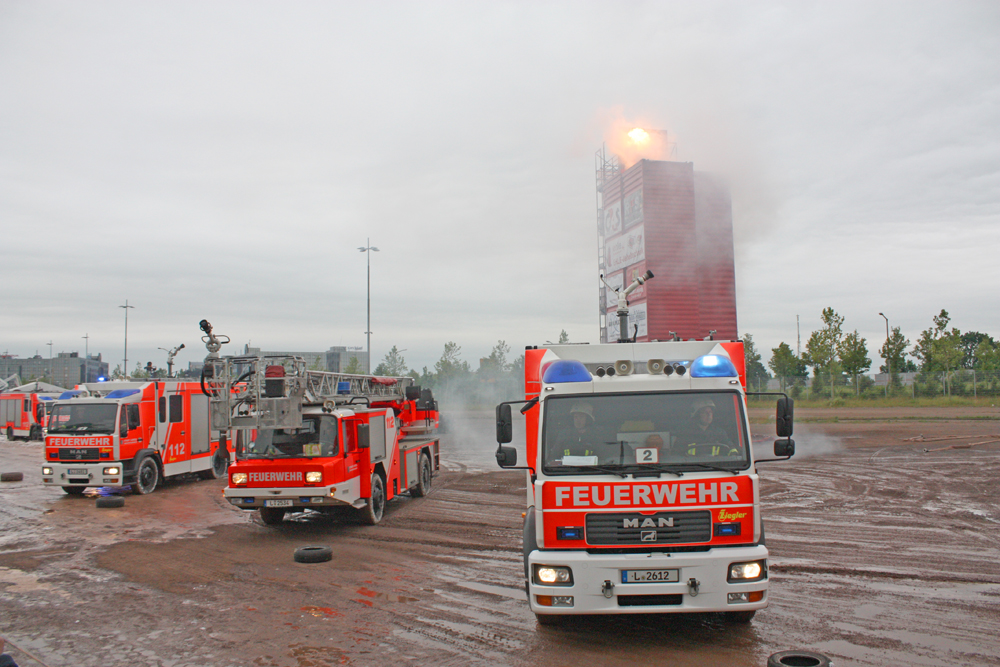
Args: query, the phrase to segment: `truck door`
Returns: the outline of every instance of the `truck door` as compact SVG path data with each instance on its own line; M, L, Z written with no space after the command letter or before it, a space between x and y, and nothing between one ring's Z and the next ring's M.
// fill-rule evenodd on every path
M160 440L163 445L162 456L165 467L164 473L168 476L190 471L190 422L189 418L190 404L189 397L177 386L165 388L164 395L166 411L164 416L166 421L161 421L162 417L158 417L157 426L165 434Z
M210 431L209 427L210 419L210 404L209 397L203 394L188 394L190 409L190 454L195 455L206 453L210 450Z

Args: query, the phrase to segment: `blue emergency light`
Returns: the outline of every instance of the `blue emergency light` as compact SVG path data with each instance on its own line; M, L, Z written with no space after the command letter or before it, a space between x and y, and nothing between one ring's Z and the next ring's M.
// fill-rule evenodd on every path
M104 398L111 399L118 399L127 397L138 393L141 391L138 389L121 389L117 390L114 390L108 393Z
M713 355L704 355L694 360L691 366L690 375L693 378L726 377L738 377L738 373L732 361L726 357L719 355Z
M591 374L581 362L574 360L557 360L548 365L544 372L543 379L543 383L548 384L583 382L591 382L593 378Z

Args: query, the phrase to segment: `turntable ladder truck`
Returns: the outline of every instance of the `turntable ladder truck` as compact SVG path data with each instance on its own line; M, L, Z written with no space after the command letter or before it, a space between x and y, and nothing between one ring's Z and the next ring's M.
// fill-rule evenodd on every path
M354 510L365 523L375 524L382 520L386 502L404 493L420 498L430 491L433 476L440 468L439 441L434 435L439 423L438 408L430 390L415 386L411 377L384 377L309 370L304 359L293 355L221 357L213 353L206 360L202 380L212 398L212 418L215 428L236 430L236 460L230 467L224 496L233 507L258 511L263 524L280 524L287 512ZM203 321L203 327L211 353L211 325Z

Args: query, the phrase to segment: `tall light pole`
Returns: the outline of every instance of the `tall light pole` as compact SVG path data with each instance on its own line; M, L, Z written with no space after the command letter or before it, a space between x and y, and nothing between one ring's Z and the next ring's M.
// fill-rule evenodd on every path
M887 317L881 312L878 314L885 319L886 325L886 355L887 353L886 362L887 373L886 392L886 396L888 396L889 383L891 382L891 361L888 355L890 353L889 346L889 323Z
M117 307L125 309L125 329L124 350L123 373L126 379L128 378L127 351L127 329L128 309L133 309L136 307L128 305L128 301L126 298L126 305L120 305Z
M367 338L367 373L371 374L371 355L370 338L371 334L370 317L370 258L372 250L378 253L379 249L370 245L370 238L367 238L365 247L359 247L358 250L366 253L367 257L367 328L366 332Z
M49 376L48 381L54 384L54 380L53 357L52 348L53 344L51 340L46 344L50 347L49 368Z

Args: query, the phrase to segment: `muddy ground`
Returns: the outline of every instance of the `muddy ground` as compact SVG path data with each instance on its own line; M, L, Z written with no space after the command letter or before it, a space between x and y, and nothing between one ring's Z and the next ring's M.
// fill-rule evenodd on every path
M798 410L796 428L797 456L789 462L761 464L762 500L772 558L771 605L746 626L729 626L714 616L636 616L583 618L559 628L540 628L527 608L521 583L520 524L524 503L523 474L494 469L490 414L452 415L442 441L444 465L428 498L391 501L381 526L362 526L345 517L297 517L274 529L222 502L222 481L179 480L143 497L127 496L124 509L97 509L93 497L74 497L40 486L41 444L0 441L0 471L23 471L25 481L0 483L0 631L20 666L110 667L115 665L297 667L386 664L457 665L625 665L648 664L764 666L768 655L784 649L811 649L833 657L837 665L1000 665L1000 441L1000 409ZM293 549L313 543L332 546L335 559L318 565L293 562ZM766 454L774 427L755 422L758 455ZM956 439L914 442L918 436ZM753 411L760 421L772 410Z

